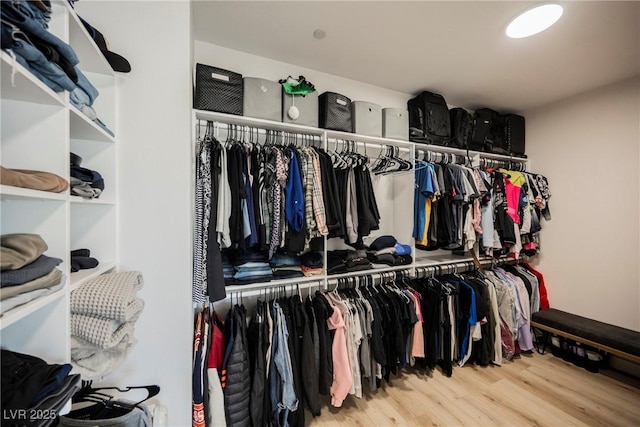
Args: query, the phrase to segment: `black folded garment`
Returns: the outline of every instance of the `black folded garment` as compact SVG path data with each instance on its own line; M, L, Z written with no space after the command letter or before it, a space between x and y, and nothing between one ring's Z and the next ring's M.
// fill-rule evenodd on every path
M96 259L91 257L73 256L71 259L71 272L76 272L80 270L87 269L95 268L99 265L99 261Z
M364 250L353 251L351 250L334 250L327 253L328 260L327 261L328 267L327 274L335 274L372 269L373 267L370 263Z
M302 265L312 268L319 268L323 267L323 257L321 253L315 252L308 252L301 255L300 258Z
M412 263L413 261L412 256L407 254L408 255L400 255L394 256L395 261L395 265L407 265Z
M58 377L69 372L69 365L48 364L42 359L29 355L1 349L1 401L3 410L16 409L26 409L34 405L42 390L51 384L56 382Z

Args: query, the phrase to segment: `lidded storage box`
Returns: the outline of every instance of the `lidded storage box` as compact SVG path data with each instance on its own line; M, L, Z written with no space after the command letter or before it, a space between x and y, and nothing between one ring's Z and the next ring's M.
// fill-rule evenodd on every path
M234 72L211 66L202 64L196 64L196 79L194 99L194 108L198 109L225 113L239 115L243 115L243 82L242 75Z
M355 101L351 103L352 111L353 132L358 134L377 137L382 137L382 109L380 105L364 101Z
M276 121L281 121L282 117L282 91L280 83L264 79L251 77L244 77L243 115L251 117Z
M325 92L319 96L319 124L321 128L340 131L352 132L351 100L347 97L337 93L331 92Z
M312 92L305 95L291 95L284 92L282 88L282 121L288 123L294 123L307 126L318 127L318 115L319 101L317 91ZM288 114L291 106L296 106L298 113L298 117L294 118Z
M386 138L398 139L408 141L409 139L409 119L408 110L395 108L384 108L382 111L382 136Z

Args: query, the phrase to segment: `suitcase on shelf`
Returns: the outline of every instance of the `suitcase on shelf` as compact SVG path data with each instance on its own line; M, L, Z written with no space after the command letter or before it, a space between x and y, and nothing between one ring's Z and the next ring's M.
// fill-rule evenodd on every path
M416 97L408 101L410 136L410 140L424 143L444 146L449 145L450 141L451 132L449 110L446 102L443 96L432 92L425 91Z
M294 95L286 94L282 88L282 121L288 123L294 123L306 126L314 127L318 127L318 93L315 91L304 96L300 95ZM295 119L289 115L289 108L293 106L297 107L298 115Z
M347 132L352 132L351 100L347 97L337 93L331 92L325 92L319 96L319 125L321 128Z
M514 114L504 114L504 132L507 146L510 154L521 156L525 155L525 119L523 116Z
M242 75L234 72L211 66L202 64L196 64L196 80L194 98L194 108L198 109L238 115L243 115L243 96L244 92Z
M469 145L469 149L479 151L492 152L495 144L497 140L504 140L504 136L500 137L500 134L504 135L504 131L500 123L500 115L497 111L487 108L482 108L475 111L473 117L473 130Z
M382 137L382 108L380 105L364 101L354 101L351 103L353 132L362 135L377 137Z
M409 124L408 111L404 109L392 108L384 108L382 111L382 133L383 137L408 141L409 139Z
M243 80L244 89L243 94L243 115L250 117L278 121L282 121L282 92L281 85L277 82L259 78L249 77L245 77Z
M471 115L463 108L453 108L448 112L450 113L451 131L451 146L453 147L467 149L471 136L473 128Z

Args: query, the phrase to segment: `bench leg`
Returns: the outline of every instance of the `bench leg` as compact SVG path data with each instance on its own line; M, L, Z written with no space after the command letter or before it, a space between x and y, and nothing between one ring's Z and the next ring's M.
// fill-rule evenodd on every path
M544 355L549 344L551 337L551 333L547 331L534 328L534 332L535 340L534 345L538 354Z

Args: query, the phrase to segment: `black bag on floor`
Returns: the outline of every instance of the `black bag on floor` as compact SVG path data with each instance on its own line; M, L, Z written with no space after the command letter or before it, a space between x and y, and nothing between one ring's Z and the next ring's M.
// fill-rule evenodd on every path
M520 156L525 154L525 119L523 116L514 114L504 114L504 133L509 154L519 155Z
M437 145L449 145L451 136L450 118L447 103L442 95L426 91L416 97L408 101L410 136L410 141L420 142Z
M347 132L352 132L352 121L351 100L345 96L332 92L324 92L319 97L319 125L321 128Z
M239 115L243 115L243 103L244 87L242 75L234 72L202 64L196 64L196 80L194 98L194 108L198 109L225 113Z
M493 152L495 146L501 147L505 146L504 139L504 130L501 124L503 121L500 114L496 111L488 108L483 108L475 111L473 118L473 131L469 146L469 149L480 151Z
M470 114L463 108L454 108L449 110L451 127L451 146L459 148L467 148L473 131L472 118Z

